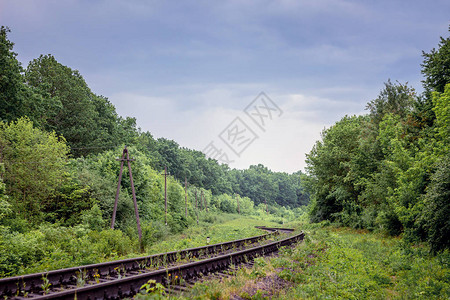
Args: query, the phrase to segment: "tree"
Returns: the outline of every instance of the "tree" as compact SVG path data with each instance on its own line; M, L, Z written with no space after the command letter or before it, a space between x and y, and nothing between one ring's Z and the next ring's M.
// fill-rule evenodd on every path
M428 92L435 91L440 93L444 92L446 84L450 82L450 36L445 39L441 37L438 50L437 51L434 47L429 54L423 51L424 62L421 64L422 68L422 72L426 78L422 81L425 88Z
M6 186L3 181L3 177L2 179L1 175L4 174L4 165L0 163L0 220L1 222L2 218L8 215L12 212L11 208L11 204L6 200L8 200L8 196L6 194Z
M430 184L427 189L424 202L424 208L422 214L421 219L427 232L427 239L431 246L432 251L436 252L450 247L450 217L450 164L450 155L448 154L438 162L436 172L432 175Z
M64 136L71 148L73 156L77 156L100 152L103 148L110 148L125 143L130 144L137 135L135 118L122 118L118 116L113 105L104 97L95 95L90 89L79 72L61 64L51 55L42 55L37 59L31 61L25 73L25 77L27 84L35 89L49 103L41 114L43 128L49 131L55 130L59 134Z
M17 54L12 51L14 44L7 39L7 35L10 31L9 28L2 26L0 29L0 115L2 119L7 121L15 119L19 116L23 103L23 99L20 94L22 87L22 78L21 74L22 68L20 63L16 58Z
M38 121L37 115L42 105L42 99L39 95L34 93L32 89L24 84L24 79L22 75L23 70L21 64L16 58L17 54L13 52L14 43L10 42L7 36L10 31L8 27L1 26L0 29L0 121L12 121L22 116L26 115L34 121Z
M379 124L383 118L385 114L390 113L398 115L403 118L412 110L414 101L415 101L416 97L414 89L407 86L407 84L401 84L397 82L397 84L393 84L389 79L385 84L385 88L382 90L377 98L369 102L366 107L369 111L371 116L375 123L375 124Z
M344 212L348 215L359 213L359 209L357 200L359 194L357 190L355 179L349 176L352 165L352 160L357 152L359 147L359 138L362 132L362 126L367 118L362 116L354 116L350 117L346 116L330 128L322 131L322 141L318 141L307 156L307 170L312 177L309 187L312 199L311 219L314 221L320 221L328 219L334 220L338 213Z
M52 107L56 110L47 114L52 117L48 119L45 128L47 130L54 130L65 137L69 145L75 149L76 154L84 153L79 149L90 147L92 142L96 136L96 125L94 120L97 116L92 100L92 94L84 80L77 70L75 71L57 62L55 58L51 55L42 55L37 59L31 61L26 71L26 79L28 84L40 90L48 96L56 104Z
M31 121L26 118L21 118L10 123L0 123L0 140L1 160L5 165L5 182L9 193L11 197L10 201L14 201L14 208L18 214L26 218L34 220L41 219L39 215L41 210L55 190L61 183L65 170L68 148L63 137L58 136L54 133L48 133L34 127Z
M286 173L281 173L277 172L272 175L273 179L278 187L278 191L275 196L275 203L276 203L282 206L288 206L293 207L298 206L297 201L296 185L292 181L290 176ZM299 184L299 181L296 183Z
M450 151L450 89L450 83L445 86L445 90L441 93L435 92L433 94L433 103L434 105L433 110L436 115L436 133L437 137L441 142L441 147L444 152Z

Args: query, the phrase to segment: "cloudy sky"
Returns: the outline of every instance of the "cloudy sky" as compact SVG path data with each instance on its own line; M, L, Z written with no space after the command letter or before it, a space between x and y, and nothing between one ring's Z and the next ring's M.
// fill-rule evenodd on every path
M387 79L407 82L421 92L421 50L428 52L438 45L440 35L447 38L450 21L450 1L413 1L380 0L376 1L304 0L179 1L171 0L0 0L0 24L8 26L12 31L8 37L16 44L14 49L23 65L42 54L53 54L60 63L80 71L94 93L108 97L120 115L137 117L138 127L158 137L173 139L184 147L207 151L209 144L233 161L230 167L245 168L252 164L262 163L273 170L291 172L305 169L305 153L309 152L322 131L345 115L365 113L365 104L376 97ZM265 92L265 105L257 96ZM264 120L264 126L257 125Z

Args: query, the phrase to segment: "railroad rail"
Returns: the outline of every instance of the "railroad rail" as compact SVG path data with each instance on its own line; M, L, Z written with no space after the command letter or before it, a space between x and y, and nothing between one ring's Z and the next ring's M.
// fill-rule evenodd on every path
M265 230L271 232L293 232L294 230L295 229L287 228L282 228L270 227L260 226L256 226L254 227L263 230Z
M254 237L223 243L142 257L90 265L8 278L0 279L0 296L10 299L117 299L134 296L141 286L151 279L164 284L170 284L173 278L188 280L195 278L201 275L225 269L232 265L251 260L255 257L276 251L281 247L303 239L303 233L291 236L282 240L197 261L189 261L199 257L211 255L217 252L239 248L251 243L255 243L277 234L281 229L264 227L259 229L270 231L271 233ZM169 266L174 262L187 258L189 262L181 265ZM84 286L78 287L76 282L82 278Z

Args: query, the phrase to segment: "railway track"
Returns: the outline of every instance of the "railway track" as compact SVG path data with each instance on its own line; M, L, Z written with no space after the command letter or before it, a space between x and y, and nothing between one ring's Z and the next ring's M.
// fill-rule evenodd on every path
M270 232L264 235L223 243L142 257L90 265L46 272L0 279L0 297L8 299L119 299L130 297L136 294L141 286L151 280L168 285L175 285L181 282L193 281L197 278L207 274L224 270L230 266L250 261L255 257L275 252L282 246L286 246L303 239L304 233L296 234L278 241L261 244L261 242L277 234L281 231L288 232L293 231L280 228L257 227ZM252 243L253 247L247 247Z

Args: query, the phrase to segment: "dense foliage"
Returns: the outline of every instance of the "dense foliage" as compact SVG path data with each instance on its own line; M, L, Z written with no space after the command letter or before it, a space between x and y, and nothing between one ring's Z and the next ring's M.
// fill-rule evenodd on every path
M0 30L0 277L105 260L128 254L139 249L129 174L126 167L121 181L115 230L109 230L120 165L116 160L126 145L134 160L132 164L133 176L142 228L142 243L147 250L157 241L171 233L180 233L196 223L211 224L219 220L222 213L259 217L270 215L271 220L280 224L302 215L311 195L309 210L311 221L331 220L343 225L403 235L407 242L428 241L433 252L449 248L450 224L449 184L450 164L450 103L449 60L450 39L441 39L438 49L424 54L423 71L425 92L419 96L409 85L388 80L377 98L367 103L368 115L346 116L322 133L322 137L307 156L309 177L300 171L292 174L274 172L262 165L251 166L244 170L236 170L207 158L199 151L183 148L174 141L163 138L154 138L150 132L142 132L137 126L135 118L122 118L108 99L92 92L79 72L61 64L50 54L34 59L24 70L13 51L14 44L8 40L9 29L2 26ZM166 166L171 175L167 177L168 212L165 226L163 170ZM185 178L189 184L185 192Z
M438 49L424 54L423 72L425 76L424 85L425 91L421 96L406 84L387 82L377 98L368 103L369 114L362 116L346 116L331 127L322 132L322 139L315 144L312 150L307 156L308 171L311 176L307 185L311 195L311 221L331 220L346 226L379 230L392 234L403 234L405 239L410 242L428 240L434 252L450 247L450 223L449 171L450 139L450 38L445 39L441 38Z
M139 248L129 174L125 167L119 195L115 231L108 230L114 205L120 163L115 160L126 146L134 159L132 169L138 207L142 228L142 244L147 248L170 233L178 233L199 221L214 223L220 213L260 216L270 214L279 224L303 211L300 207L308 203L309 196L300 185L303 176L300 172L293 174L274 172L261 165L253 166L246 170L235 170L206 157L199 151L183 148L174 141L163 138L155 139L150 132L142 132L137 126L135 118L122 118L106 97L93 93L79 72L58 62L52 54L42 55L23 68L13 52L14 43L8 40L9 28L1 26L0 32L0 276L11 275L45 268L54 268L92 262L127 254ZM161 174L166 166L169 172L167 190L168 206L166 227L164 204L164 178ZM96 249L88 254L79 249ZM186 193L184 185L185 178L189 184Z
M330 226L321 227L329 221L317 224L297 224L306 233L305 240L293 247L283 248L276 257L262 257L255 259L251 268L239 268L234 276L198 282L189 292L179 297L167 295L158 299L258 299L372 299L448 299L450 295L449 274L449 252L430 255L428 247L404 247L401 240L362 230L354 230L347 228L337 228ZM139 299L155 299L153 294L137 297Z

